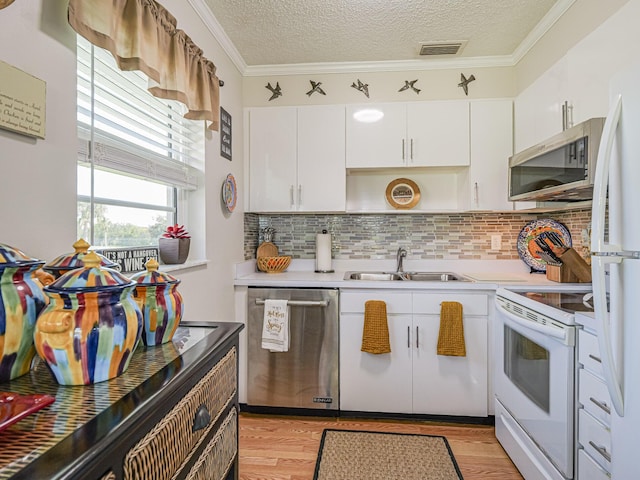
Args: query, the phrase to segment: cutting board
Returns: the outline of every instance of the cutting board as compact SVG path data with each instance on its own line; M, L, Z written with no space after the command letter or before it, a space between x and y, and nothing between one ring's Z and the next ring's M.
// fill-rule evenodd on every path
M257 258L263 257L267 257L278 256L278 247L274 244L270 242L263 242L258 248L256 254Z

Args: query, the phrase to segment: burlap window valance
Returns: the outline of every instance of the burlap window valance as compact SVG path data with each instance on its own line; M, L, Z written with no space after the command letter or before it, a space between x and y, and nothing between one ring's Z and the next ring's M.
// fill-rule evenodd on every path
M203 56L202 51L182 30L176 28L178 22L167 10L154 0L69 0L68 21L76 32L95 45L110 51L121 70L140 70L149 77L149 91L156 97L180 101L189 108L184 118L210 121L209 129L219 131L219 82L214 64Z

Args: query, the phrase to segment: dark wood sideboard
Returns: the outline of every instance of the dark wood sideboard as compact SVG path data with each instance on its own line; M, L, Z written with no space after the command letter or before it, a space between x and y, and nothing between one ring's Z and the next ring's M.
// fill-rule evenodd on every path
M37 360L29 373L10 382L0 384L0 390L26 395L35 393L53 395L56 399L54 403L12 425L0 432L0 479L131 480L159 479L217 480L238 478L238 363L239 333L244 325L237 323L182 322L171 343L153 347L138 346L125 373L111 380L87 386L59 386L44 362Z

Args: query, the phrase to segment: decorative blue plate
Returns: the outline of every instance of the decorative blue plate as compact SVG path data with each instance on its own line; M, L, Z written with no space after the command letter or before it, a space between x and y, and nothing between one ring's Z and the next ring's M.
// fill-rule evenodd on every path
M566 226L552 219L539 219L528 222L519 234L517 241L517 248L520 258L530 267L532 271L541 272L546 272L546 262L540 258L538 253L540 249L534 241L542 233L552 231L559 235L566 247L572 247L572 242L570 233Z

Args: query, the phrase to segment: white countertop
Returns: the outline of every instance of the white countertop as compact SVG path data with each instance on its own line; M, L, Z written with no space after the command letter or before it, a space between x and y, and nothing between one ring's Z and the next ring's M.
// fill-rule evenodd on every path
M559 283L547 280L543 273L529 273L528 267L519 260L405 260L403 271L453 272L473 280L468 282L373 281L345 280L345 273L353 271L386 272L394 272L396 267L394 260L333 260L333 273L318 273L314 272L315 260L292 260L288 269L281 273L266 273L257 271L254 259L237 264L234 285L240 286L290 287L373 289L420 289L443 290L451 289L462 290L494 290L501 286L516 290L527 289L532 287L556 290L565 289L577 289L588 291L592 285L583 283L579 284Z

